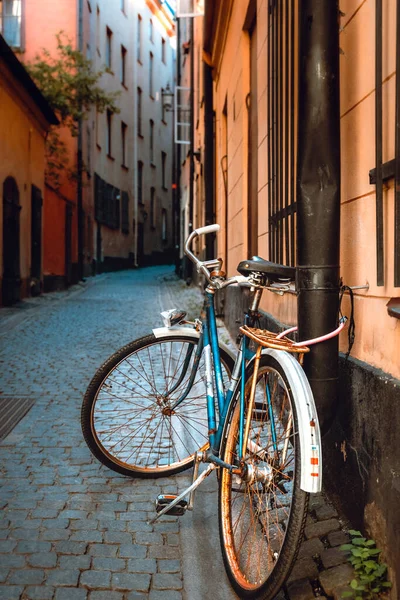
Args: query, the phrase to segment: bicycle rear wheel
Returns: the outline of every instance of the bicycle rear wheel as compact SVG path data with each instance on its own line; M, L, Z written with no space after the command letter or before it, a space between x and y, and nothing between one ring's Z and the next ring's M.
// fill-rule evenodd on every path
M299 488L301 466L300 447L297 426L298 421L294 399L295 390L290 389L287 378L280 364L272 356L262 355L258 373L254 408L251 415L245 414L245 421L250 418L249 440L242 463L242 476L232 475L224 468L221 473L219 492L219 521L222 552L227 573L235 590L241 598L272 600L281 588L290 572L302 538L308 502L308 494ZM240 390L234 394L227 417L228 425L221 455L225 462L239 465L239 410ZM247 376L245 400L248 404L252 378Z
M153 334L132 342L115 353L101 366L94 376L84 397L81 414L81 421L84 437L92 453L104 464L115 471L133 477L159 477L175 474L188 468L193 464L194 454L197 450L206 448L208 444L208 428L206 402L205 362L202 354L194 380L190 386L190 377L199 339L191 334L156 338ZM220 348L223 377L227 382L233 367L233 360L224 349ZM173 404L186 393L189 386L188 393L181 403L172 411Z

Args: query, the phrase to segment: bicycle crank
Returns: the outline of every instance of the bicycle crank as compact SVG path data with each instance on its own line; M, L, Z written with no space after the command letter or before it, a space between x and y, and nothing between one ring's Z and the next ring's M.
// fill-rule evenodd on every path
M156 510L157 514L150 520L149 519L148 524L152 524L164 514L181 516L185 513L188 507L188 503L185 499L185 497L193 492L213 470L217 468L215 464L209 464L207 468L201 473L193 483L178 496L170 495L161 495L156 498Z

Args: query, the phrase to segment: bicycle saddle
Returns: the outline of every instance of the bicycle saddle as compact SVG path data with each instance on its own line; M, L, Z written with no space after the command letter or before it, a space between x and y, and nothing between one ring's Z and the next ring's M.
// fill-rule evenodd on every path
M253 256L251 259L240 262L237 268L238 272L243 275L247 276L253 273L261 273L267 276L270 281L273 282L284 279L294 281L296 271L295 267L291 267L271 262L263 259L257 256Z

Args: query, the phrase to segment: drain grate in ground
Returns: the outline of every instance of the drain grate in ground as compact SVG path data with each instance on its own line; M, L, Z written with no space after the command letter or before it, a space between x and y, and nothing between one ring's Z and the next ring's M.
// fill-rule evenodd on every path
M0 397L0 440L4 439L14 428L18 423L27 413L33 405L35 401L30 398L12 397Z

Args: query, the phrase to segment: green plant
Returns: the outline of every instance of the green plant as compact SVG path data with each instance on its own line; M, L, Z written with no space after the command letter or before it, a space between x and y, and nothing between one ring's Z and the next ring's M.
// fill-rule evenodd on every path
M362 536L361 532L350 529L351 542L341 546L341 550L345 551L349 553L348 559L355 571L355 577L350 583L351 590L343 592L342 598L353 598L356 600L373 600L378 598L391 587L391 583L387 581L387 565L379 562L379 555L382 551L377 549L375 541Z
M78 50L73 45L72 41L61 31L56 35L57 43L56 51L52 53L43 48L33 62L27 64L26 68L48 102L55 112L60 122L60 126L51 128L47 138L46 150L47 158L46 180L54 187L59 187L61 171L66 171L71 179L76 179L76 166L68 170L68 147L59 132L66 128L74 138L78 135L78 124L93 106L99 113L109 109L112 113L120 112L116 102L120 92L106 92L101 85L101 79L105 73L111 72L108 68L104 67L97 71L93 69L92 61L88 59ZM86 170L83 164L82 169Z

